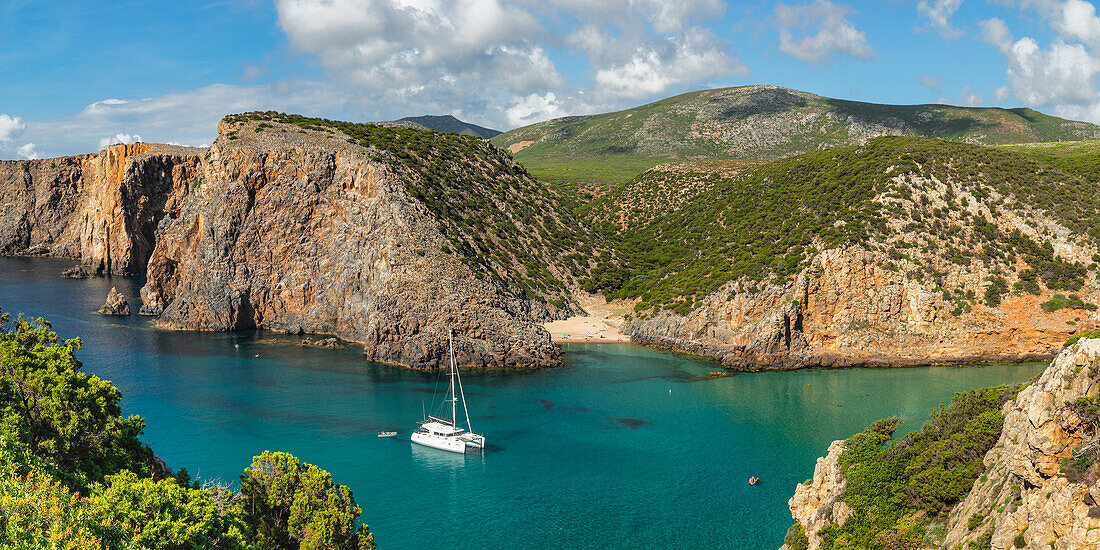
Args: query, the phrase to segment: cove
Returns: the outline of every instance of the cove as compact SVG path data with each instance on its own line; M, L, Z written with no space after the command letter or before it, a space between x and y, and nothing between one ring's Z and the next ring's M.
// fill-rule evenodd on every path
M706 380L700 377L718 368L714 361L624 344L579 344L565 347L565 367L534 372L468 373L463 378L475 430L486 435L491 448L481 457L465 457L412 445L408 437L437 386L437 376L363 361L357 348L334 350L299 347L295 338L263 332L236 334L161 331L146 317L112 318L95 314L113 285L136 306L141 279L63 279L58 274L72 262L33 258L0 258L0 309L48 318L62 337L81 336L85 346L78 355L86 371L111 381L122 390L125 413L142 415L148 424L143 439L174 468L185 467L199 479L234 484L251 457L266 449L288 451L331 472L336 482L350 486L381 548L507 548L570 547L777 548L791 520L786 504L796 484L811 476L815 463L832 440L847 437L876 419L894 414L907 419L901 431L914 429L958 390L1026 380L1043 370L1045 363L891 369L810 370L756 373ZM401 430L396 438L378 439L377 430ZM746 485L748 476L761 477L759 486Z

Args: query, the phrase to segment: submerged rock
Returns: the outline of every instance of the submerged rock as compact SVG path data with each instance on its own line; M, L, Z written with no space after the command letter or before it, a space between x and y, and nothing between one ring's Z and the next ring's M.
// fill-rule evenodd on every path
M116 288L112 287L106 299L104 306L99 309L98 313L105 315L126 316L131 314L130 307L124 295L118 292Z
M78 265L63 271L60 276L68 278L88 278L92 276L91 272L87 268L86 266Z

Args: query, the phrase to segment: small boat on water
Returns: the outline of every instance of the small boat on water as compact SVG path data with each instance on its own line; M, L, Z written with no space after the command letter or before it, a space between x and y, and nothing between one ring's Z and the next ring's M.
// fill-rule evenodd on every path
M392 437L396 436L398 432L396 431L379 431L377 435L377 437L382 438Z
M413 443L457 453L477 452L485 447L485 438L481 435L473 433L459 373L456 364L453 346L453 334L449 329L449 339L450 379L447 397L443 402L450 403L451 418L431 415L419 422L420 427L412 434L411 439ZM461 399L466 420L466 430L457 426L457 404Z
M755 477L750 477L748 481L748 484L752 485L756 485L759 480L759 478Z

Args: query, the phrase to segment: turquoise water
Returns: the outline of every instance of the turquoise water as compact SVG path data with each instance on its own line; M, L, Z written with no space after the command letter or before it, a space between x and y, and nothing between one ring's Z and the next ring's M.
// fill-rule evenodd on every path
M410 444L409 433L436 388L436 376L365 362L355 350L302 349L290 339L269 333L231 334L182 333L156 330L145 317L107 318L94 314L113 284L136 304L140 279L69 280L57 275L72 262L0 257L0 309L48 317L62 336L82 336L84 369L114 382L123 391L125 413L142 415L148 423L144 440L174 468L184 467L202 479L234 482L253 456L266 449L287 451L331 471L336 481L351 487L381 548L502 548L563 547L777 548L791 520L786 504L796 484L811 476L815 462L832 440L849 436L877 418L896 414L907 419L904 430L916 428L933 408L959 390L1025 380L1042 371L1043 364L758 373L701 381L695 378L718 367L711 361L624 344L567 346L564 367L531 373L469 374L463 377L475 429L486 436L491 448L482 457L465 457ZM378 439L377 430L401 429L397 438ZM749 475L763 479L758 486L747 486Z

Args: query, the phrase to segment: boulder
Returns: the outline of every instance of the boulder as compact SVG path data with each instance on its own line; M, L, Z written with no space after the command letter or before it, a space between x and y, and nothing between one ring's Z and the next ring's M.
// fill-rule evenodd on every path
M92 276L91 272L87 268L87 266L78 265L63 271L60 276L68 278L88 278Z
M124 295L118 292L116 288L112 287L106 299L104 306L99 309L98 313L105 315L123 316L127 316L131 314L130 307Z

